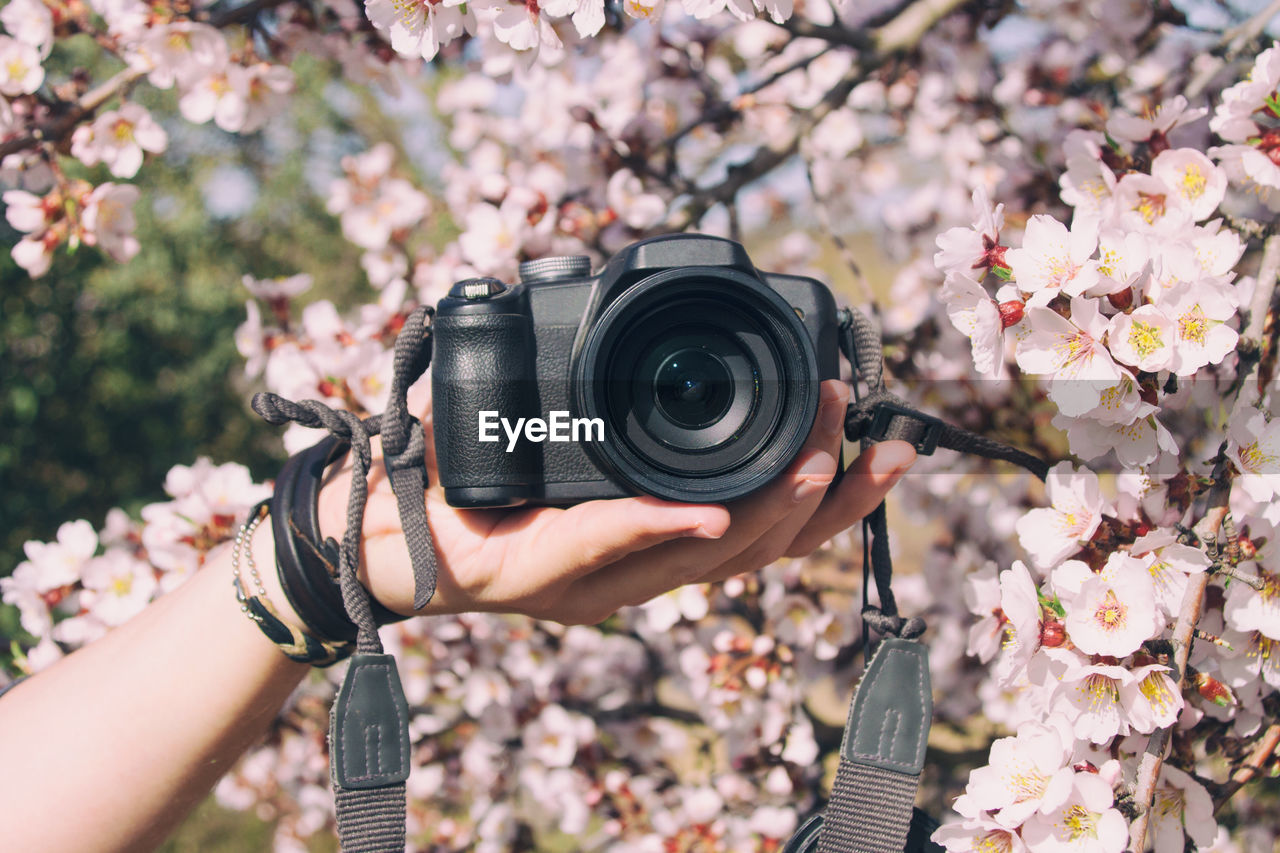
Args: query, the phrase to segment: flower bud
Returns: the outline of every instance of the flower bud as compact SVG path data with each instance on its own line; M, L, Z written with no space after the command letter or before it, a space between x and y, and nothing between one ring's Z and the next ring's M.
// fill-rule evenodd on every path
M1254 559L1257 555L1258 550L1255 542L1246 535L1239 535L1237 542L1241 559L1246 561Z
M1112 306L1122 311L1126 311L1133 306L1133 291L1131 287L1108 295L1108 300Z
M1221 707L1225 707L1234 704L1236 700L1230 688L1216 679L1204 673L1197 672L1194 679L1197 690L1203 698Z
M1021 321L1024 315L1025 303L1019 300L1010 300L1005 302L999 303L998 308L1001 319L1002 327L1006 329L1016 324Z
M1060 646L1066 641L1066 634L1064 626L1060 621L1055 620L1051 620L1043 623L1041 630L1041 645L1050 648L1055 648Z

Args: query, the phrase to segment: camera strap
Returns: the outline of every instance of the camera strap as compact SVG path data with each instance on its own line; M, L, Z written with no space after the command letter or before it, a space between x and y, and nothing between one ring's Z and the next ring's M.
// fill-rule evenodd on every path
M406 783L411 767L408 706L393 656L384 653L369 595L356 576L371 462L370 437L381 434L385 461L409 549L415 581L414 610L430 602L436 587L436 555L425 513L425 439L422 424L407 411L407 390L429 367L433 310L423 305L409 316L395 343L392 389L386 413L364 419L313 400L295 403L266 392L254 395L252 408L274 426L290 422L321 429L350 444L354 465L346 528L339 550L338 578L344 609L357 627L356 650L332 708L330 722L330 764L341 849L347 853L400 853L406 846ZM809 819L785 847L784 853L894 853L942 850L927 839L937 824L913 806L933 715L927 651L918 640L925 628L923 620L901 618L891 589L892 573L884 502L863 520L863 648L867 650L870 629L882 636L854 696L842 741L838 770L826 811ZM884 386L882 341L876 324L855 309L843 309L839 316L839 347L853 367L853 397L846 418L846 436L865 447L884 439L907 440L924 456L940 447L1019 464L1044 480L1049 466L1038 458L913 409ZM873 578L880 605L870 605L867 588Z
M884 637L875 648L854 695L842 739L838 769L825 811L808 819L784 849L784 853L904 853L943 850L928 838L938 823L914 806L932 719L932 702L927 650L918 640L926 628L922 619L900 617L891 586L893 575L884 502L863 520L863 649L870 649L870 630ZM1043 460L1011 446L968 431L914 409L885 387L882 340L876 323L855 309L842 309L839 315L839 348L853 367L852 400L846 418L846 437L866 447L880 440L906 440L922 455L930 455L939 447L1017 464L1044 480L1049 467ZM868 595L873 577L880 606L871 606Z
M339 551L338 579L345 611L357 627L356 649L330 712L330 775L334 787L339 842L344 853L403 853L406 840L406 784L412 763L408 705L393 655L384 653L369 594L357 577L360 540L368 491L367 477L372 461L370 438L381 434L383 454L409 550L415 583L414 610L421 610L434 596L437 574L436 554L425 512L425 436L421 422L408 413L407 390L425 371L430 361L432 308L423 306L409 315L395 343L392 386L386 413L362 420L350 412L335 410L314 399L295 403L270 393L255 394L251 405L257 413L274 426L292 422L324 430L350 445L354 467L348 503L347 525Z

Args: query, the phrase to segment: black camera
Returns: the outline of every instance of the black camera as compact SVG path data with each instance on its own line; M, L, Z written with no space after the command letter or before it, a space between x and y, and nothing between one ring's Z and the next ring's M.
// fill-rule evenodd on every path
M814 422L821 380L839 377L837 308L829 288L814 279L757 271L741 244L699 235L674 235L637 242L617 254L593 277L588 257L550 257L521 264L518 285L483 277L458 282L438 305L433 326L433 422L439 477L450 505L468 507L562 504L643 494L687 502L724 502L751 493L779 475L799 452Z

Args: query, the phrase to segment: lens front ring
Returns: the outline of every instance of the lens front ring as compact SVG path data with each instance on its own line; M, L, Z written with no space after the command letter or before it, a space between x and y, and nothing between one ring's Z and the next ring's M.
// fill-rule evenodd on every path
M756 277L733 269L715 267L688 267L663 270L634 284L606 307L587 331L571 371L570 385L578 415L601 418L606 424L606 439L586 446L597 464L636 491L681 501L727 501L754 491L780 474L801 449L816 416L819 380L813 342L790 304ZM761 392L760 410L734 438L737 443L701 451L667 447L655 450L629 403L615 391L618 364L633 363L640 354L616 352L629 346L628 336L637 324L665 314L671 326L682 326L677 306L701 303L702 319L753 352Z

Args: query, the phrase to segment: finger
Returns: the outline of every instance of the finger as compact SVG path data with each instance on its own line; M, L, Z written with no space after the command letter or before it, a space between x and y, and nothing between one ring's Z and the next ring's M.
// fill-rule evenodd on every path
M724 536L713 542L680 541L663 544L642 553L629 556L576 582L568 593L595 602L609 602L614 610L624 605L641 603L678 586L696 581L747 549L789 513L797 513L803 523L836 473L836 459L831 450L839 447L839 436L847 392L835 382L823 383L828 405L822 408L806 446L787 471L755 494L734 504L732 508L732 522Z
M527 541L512 544L531 556L524 579L536 587L571 582L633 554L673 540L685 538L704 540L721 538L730 526L730 513L724 506L675 503L646 496L626 499L593 501L545 514L529 532Z
M433 500L428 513L439 559L437 589L429 611L450 612L457 609L523 611L536 614L561 601L564 588L573 580L630 553L683 536L704 537L720 536L730 523L727 510L718 506L669 503L652 497L592 501L566 509L545 507L522 510L458 510ZM379 600L399 613L412 599L412 576L407 548L397 521L367 532L362 545L362 568L378 573Z
M784 556L789 546L820 506L832 481L810 480L802 488L807 494L798 493L795 509L787 513L746 548L729 560L700 577L698 582L713 582L738 574L757 570ZM848 387L843 382L831 381L824 383L822 403L814 429L811 433L807 447L825 451L835 460L839 458L843 437L843 427L849 394Z
M800 530L786 552L787 556L804 556L815 550L837 534L851 526L872 511L916 460L916 452L910 443L895 440L874 444L858 456L835 489L830 490L807 524Z

